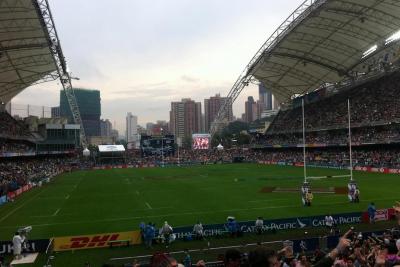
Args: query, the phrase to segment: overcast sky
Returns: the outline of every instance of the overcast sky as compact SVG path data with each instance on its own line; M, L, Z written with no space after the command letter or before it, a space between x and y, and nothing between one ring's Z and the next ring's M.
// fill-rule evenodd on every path
M125 127L124 122L126 113L131 112L138 116L140 125L158 120L169 120L170 102L189 97L204 104L204 98L220 93L226 95L237 78L251 58L264 42L302 1L298 0L155 0L49 0L64 54L73 76L79 77L80 81L72 81L75 87L93 88L101 90L102 118L109 118L121 132ZM12 101L13 103L52 106L59 106L59 83L53 82L26 89ZM239 116L244 110L244 102L249 94L258 98L255 86L245 89L234 105L234 115Z

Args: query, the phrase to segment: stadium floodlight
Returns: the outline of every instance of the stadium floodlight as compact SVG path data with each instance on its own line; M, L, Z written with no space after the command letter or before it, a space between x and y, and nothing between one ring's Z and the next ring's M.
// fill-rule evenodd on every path
M400 30L396 32L387 39L386 38L385 45L386 45L394 41L396 41L400 39Z

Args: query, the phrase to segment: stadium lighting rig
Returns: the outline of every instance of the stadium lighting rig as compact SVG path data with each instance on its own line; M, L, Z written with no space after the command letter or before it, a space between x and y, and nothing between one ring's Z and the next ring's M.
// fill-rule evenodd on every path
M76 77L71 77L68 68L61 46L52 15L49 4L47 0L34 0L33 3L34 4L41 22L42 26L46 31L45 32L47 36L50 51L51 51L56 68L56 72L64 89L74 122L80 125L80 140L83 147L85 149L88 145L84 128L80 113L79 107L77 103L72 84L71 79L78 80L80 79Z

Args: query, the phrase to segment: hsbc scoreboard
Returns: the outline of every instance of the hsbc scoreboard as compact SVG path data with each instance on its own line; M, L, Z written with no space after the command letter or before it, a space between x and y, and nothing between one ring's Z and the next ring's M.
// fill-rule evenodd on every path
M173 155L175 151L174 135L156 136L149 136L143 135L145 136L141 136L140 145L141 152L142 156L162 155L163 152L164 154L165 155Z

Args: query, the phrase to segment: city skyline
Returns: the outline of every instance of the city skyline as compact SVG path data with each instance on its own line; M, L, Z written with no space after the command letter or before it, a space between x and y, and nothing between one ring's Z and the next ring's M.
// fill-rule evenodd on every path
M52 1L51 6L64 54L73 76L81 79L72 81L75 87L100 89L102 97L102 117L116 123L119 131L124 133L125 115L129 110L140 117L139 124L143 125L147 122L159 120L167 120L170 102L177 101L183 97L189 97L196 101L203 102L205 98L219 93L225 97L232 85L251 58L269 36L280 24L301 2L294 0L285 0L275 4L259 0L245 1L229 1L229 11L226 1L217 1L188 2L180 0L165 1L157 1L149 8L149 2L121 0L114 6L103 0L90 0L84 1L73 0L69 1ZM49 106L56 106L60 85L58 81L34 86L24 91L12 101L18 104L31 104ZM256 95L257 86L253 85L246 88L233 106L234 114L237 118L243 111L242 104L248 95ZM260 8L251 12L242 12L250 5L256 5ZM265 16L265 8L271 11L269 16Z

